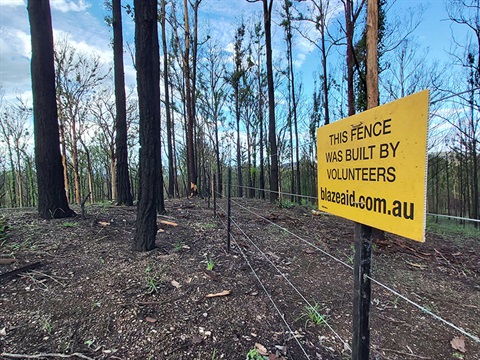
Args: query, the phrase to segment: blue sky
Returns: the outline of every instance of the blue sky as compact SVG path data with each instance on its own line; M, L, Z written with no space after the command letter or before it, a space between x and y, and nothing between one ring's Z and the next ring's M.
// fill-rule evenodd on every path
M7 99L19 93L29 96L30 86L29 72L30 44L28 19L25 0L0 0L0 83ZM102 0L51 0L54 35L57 39L66 36L75 47L86 52L95 52L108 65L112 60L112 52L109 45L111 34L103 19L106 14ZM414 33L422 49L429 47L429 55L427 61L435 60L448 61L447 51L451 48L452 36L449 21L445 21L447 17L443 0L434 0L429 3L418 0L397 0L389 14L390 18L403 18L410 7L416 7L422 4L427 7L423 21ZM201 7L201 16L204 21L208 20L213 33L212 37L217 37L226 49L231 48L236 24L241 16L248 19L261 13L261 3L251 4L243 0L203 0ZM303 78L307 88L312 85L312 74L319 70L319 57L317 52L304 40L297 36L295 42L296 70ZM280 48L283 41L283 33L278 29L273 29L275 45L274 55L285 51ZM133 43L133 22L124 15L125 39ZM134 83L135 75L130 59L126 55L126 71L127 83Z

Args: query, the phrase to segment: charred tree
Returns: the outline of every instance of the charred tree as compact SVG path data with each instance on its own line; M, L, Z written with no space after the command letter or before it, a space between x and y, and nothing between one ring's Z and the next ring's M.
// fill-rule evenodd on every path
M116 161L115 165L116 177L116 199L117 205L125 205L129 206L133 205L133 200L131 192L128 164L127 131L125 82L124 71L123 48L122 19L121 12L121 0L112 0L112 11L113 41L114 63L115 97L116 107L116 119L115 123L116 131L115 143L116 151Z
M167 142L168 166L169 175L168 180L168 198L174 198L175 174L174 161L172 139L173 139L172 135L173 123L171 117L170 91L169 86L168 56L166 26L166 0L162 0L161 5L161 19L162 39L163 61L163 70L164 90L165 106L166 120Z
M58 120L55 87L54 55L52 25L49 0L29 0L27 4L31 32L32 54L31 66L32 82L34 129L35 139L35 158L37 173L38 199L38 213L44 219L68 217L76 215L69 207L64 188L63 173L60 150Z
M133 249L137 251L148 251L155 248L155 241L157 232L156 215L159 186L158 187L159 175L158 168L160 152L160 111L159 96L160 92L159 85L159 51L157 21L157 0L135 0L135 36L136 54L137 86L139 102L140 128L139 127L140 143L139 200L137 210L136 228L133 245Z

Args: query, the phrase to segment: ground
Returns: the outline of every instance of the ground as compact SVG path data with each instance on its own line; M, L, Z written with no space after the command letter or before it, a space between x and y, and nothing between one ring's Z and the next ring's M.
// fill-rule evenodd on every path
M353 259L353 222L324 214L314 215L308 206L280 207L261 200L233 199L231 250L227 252L225 199L219 199L215 218L212 204L202 199L167 200L167 216L158 216L157 249L147 253L131 252L136 212L135 207L87 206L85 221L79 216L71 219L41 220L33 209L0 211L9 227L6 238L0 238L0 261L11 264L0 265L0 357L7 359L18 357L54 358L59 357L108 359L349 359L352 333L353 273L350 267ZM424 244L387 234L386 239L375 241L372 277L382 284L478 338L480 334L480 236L442 234L428 232ZM372 292L370 358L375 359L480 359L480 344L414 306L386 288L374 283ZM30 269L12 274L13 270L34 264Z

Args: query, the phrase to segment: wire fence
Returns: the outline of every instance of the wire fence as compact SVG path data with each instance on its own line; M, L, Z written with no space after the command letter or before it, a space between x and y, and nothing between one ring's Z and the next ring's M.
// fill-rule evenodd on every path
M291 289L299 296L309 309L313 310L317 316L321 316L312 304L293 282L281 271L269 257L252 239L232 215L229 218L226 210L221 207L218 208L226 215L227 221L231 221L240 234L251 244L258 254L272 266L276 273L280 275ZM369 277L371 281L393 295L405 301L437 321L469 338L480 345L480 338L476 335L463 329L427 308L410 299L396 290L373 277ZM349 270L353 270L353 267L344 261L310 241L254 211L251 207L244 206L238 201L234 199L230 199L231 203L239 210L245 211L257 218L262 220L279 229L295 239L309 246L323 254ZM293 336L304 354L309 358L305 350L293 332L292 327L281 312L272 295L263 283L260 277L255 271L248 259L247 253L243 251L235 239L234 244L244 258L258 282L275 308L282 320L286 325L288 330ZM351 352L351 348L346 340L335 331L330 321L325 321L326 326L343 345L344 350ZM220 218L219 218L223 225L227 228L227 224Z
M260 192L274 193L280 196L288 196L297 198L310 200L314 203L318 202L318 197L314 196L298 194L291 193L279 191L275 191L268 189L264 189L242 185L234 185L237 187L241 187L245 189L249 189L254 190ZM466 222L479 223L480 225L480 219L476 219L464 217L455 216L451 215L431 213L429 212L425 215L433 217L439 217L453 219L462 221ZM223 184L224 187L228 186L227 184Z

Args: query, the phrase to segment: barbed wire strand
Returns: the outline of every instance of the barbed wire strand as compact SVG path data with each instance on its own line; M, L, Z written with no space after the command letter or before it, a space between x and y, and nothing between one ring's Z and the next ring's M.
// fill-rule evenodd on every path
M378 285L398 296L434 318L454 329L478 343L480 343L480 338L466 331L450 322L435 314L429 310L404 296L387 286L372 277L368 276L368 278ZM315 248L336 261L342 264L353 271L353 267L349 265L315 245L308 241L293 233L289 230L258 214L250 210L242 205L236 201L232 199L231 201L247 211L281 229L291 235Z
M232 233L231 238L233 242L239 251L242 255L245 261L251 270L260 285L274 307L282 320L286 326L291 335L295 340L302 351L305 355L307 359L311 359L307 353L295 334L278 307L270 294L264 285L252 266L249 261L247 257L242 250L235 239ZM225 224L222 219L218 218L226 228Z
M274 225L305 243L321 252L325 255L331 258L335 261L339 263L352 270L354 270L352 266L337 258L319 247L313 243L307 240L302 238L289 230L281 226L262 216L250 210L242 205L236 201L232 199L231 200L231 201L247 211L260 218Z
M434 318L439 321L458 331L464 335L467 336L476 342L480 344L480 338L474 335L469 333L461 328L446 320L435 314L429 310L404 296L393 289L373 278L368 276L369 279L378 285L390 292L406 301Z
M260 191L276 193L283 195L300 197L318 201L318 197L311 196L298 194L294 194L278 191L273 191L269 189L263 189L252 187L250 187L242 185L241 187L249 189L252 189ZM461 217L451 215L439 214L430 213L426 213L426 215L431 216L435 216L455 219L472 222L476 222L480 223L480 219L477 219ZM317 210L323 214L328 215L332 215L330 214L319 210ZM223 186L227 186L227 185L223 183L222 182ZM222 195L217 192L218 195L225 196L223 195ZM239 185L235 185L236 188Z
M280 195L292 196L309 199L316 200L319 198L317 197L309 196L307 195L295 194L278 191L274 191L267 189L263 189L263 190L258 188L242 185L241 187L247 189L252 189L261 191L277 193ZM238 186L237 184L237 187L240 187Z
M257 250L276 270L285 280L297 293L309 307L318 317L323 318L323 321L332 333L341 341L345 348L347 348L350 352L352 351L349 345L328 323L325 318L325 316L322 316L316 309L305 297L298 289L285 275L270 259L253 241L238 224L232 217L231 220L232 222Z
M476 219L470 218L461 217L449 215L437 214L431 213L427 213L427 215L432 216L442 217L455 219L472 222L476 222L480 223L480 219Z

